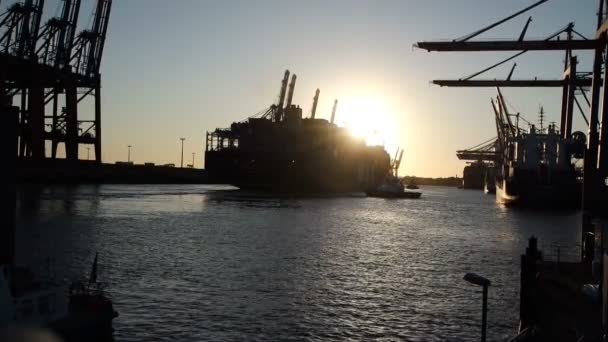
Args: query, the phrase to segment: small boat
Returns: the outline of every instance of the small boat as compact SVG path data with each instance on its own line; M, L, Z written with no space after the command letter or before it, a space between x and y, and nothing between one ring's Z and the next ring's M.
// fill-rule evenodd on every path
M393 198L409 198L413 199L422 197L420 192L410 191L405 190L404 186L397 176L389 174L381 185L373 189L366 190L366 195L370 197Z
M367 190L366 193L368 197L392 198L405 198L416 199L421 197L421 193L419 192L410 191L394 192L387 192L379 190Z
M398 149L394 159L391 162L391 169L384 179L384 180L378 187L371 189L365 191L366 195L370 197L393 198L409 198L413 199L421 197L421 192L406 191L402 181L398 176L398 171L403 154L403 150L399 151Z
M69 289L52 281L41 279L27 269L12 267L8 265L0 265L0 322L0 328L47 328L65 341L107 341L112 340L112 320L119 315L114 309L112 302L103 290L104 284L97 282L97 255L93 264L90 278L86 281L72 284Z
M406 187L408 189L419 189L419 186L416 184L415 183L413 179L412 179Z

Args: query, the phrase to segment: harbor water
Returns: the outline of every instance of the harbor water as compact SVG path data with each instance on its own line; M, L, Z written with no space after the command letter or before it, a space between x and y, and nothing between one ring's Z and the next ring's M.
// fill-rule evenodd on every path
M480 336L481 289L462 280L465 273L473 271L493 281L489 291L488 340L501 341L517 332L519 310L519 264L529 237L535 235L548 258L555 255L559 246L561 259L575 258L579 250L580 212L543 212L507 209L495 203L494 197L483 192L444 187L423 186L421 200L390 200L357 195L309 198L269 197L229 190L226 186L158 185L23 186L18 193L17 262L47 271L63 282L86 276L95 253L99 252L100 280L106 281L120 315L114 322L116 341L181 341L306 340L341 341L345 340L478 341Z

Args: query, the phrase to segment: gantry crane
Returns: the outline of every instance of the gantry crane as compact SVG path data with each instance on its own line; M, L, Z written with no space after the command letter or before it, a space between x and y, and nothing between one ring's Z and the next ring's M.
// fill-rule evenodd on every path
M403 149L398 148L394 158L391 163L390 172L396 177L398 177L398 171L401 164L402 159L404 151Z
M26 0L10 6L6 12L0 15L0 97L4 105L13 105L16 101L19 114L19 142L18 155L22 158L41 160L47 157L45 149L46 142L50 142L52 147L50 157L57 158L57 146L64 142L66 159L73 161L78 160L78 149L80 144L93 144L95 148L95 160L101 163L101 81L100 68L111 9L112 0L95 0L94 18L92 26L76 35L76 30L80 8L81 0L62 0L62 11L59 17L52 18L41 28L40 21L44 0ZM94 118L89 120L80 119L78 114L80 102L88 96L94 96ZM47 115L48 105L52 112Z
M594 38L587 38L574 30L572 24L543 40L524 40L529 21L517 40L506 41L502 40L483 40L471 41L471 39L547 1L541 0L506 18L464 37L450 41L417 42L416 46L429 51L520 51L511 57L464 79L454 80L437 80L432 83L448 86L516 86L520 87L547 86L563 87L562 106L560 124L560 136L566 139L571 137L574 105L580 106L575 97L575 90L590 86L591 98L585 98L589 105L589 118L583 117L588 126L588 135L584 161L583 208L583 241L586 234L594 231L593 218L604 214L608 193L608 60L604 57L608 52L608 19L605 11L608 7L608 0L599 0L597 27ZM511 80L512 70L506 80L473 80L472 78L529 51L546 51L548 50L561 50L566 52L564 71L562 80ZM577 58L571 54L576 50L586 50L594 52L592 73L581 73L577 71ZM504 130L498 123L505 121L496 119L498 131L508 135L510 129ZM562 33L566 33L566 39L559 39ZM579 36L576 40L573 35Z

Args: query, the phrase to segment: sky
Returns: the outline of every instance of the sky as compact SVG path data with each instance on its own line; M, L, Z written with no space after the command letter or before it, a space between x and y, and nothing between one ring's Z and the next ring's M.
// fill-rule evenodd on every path
M391 154L398 146L406 150L399 174L433 177L461 175L465 163L456 158L455 151L474 146L496 135L490 98L496 94L493 88L443 88L429 84L432 79L461 78L501 60L515 52L431 53L412 47L418 41L457 38L505 17L535 1L531 0L366 0L301 1L279 0L114 0L102 64L102 142L104 163L127 160L127 145L131 145L131 158L135 163L153 162L159 164L180 162L180 137L184 137L184 164L191 162L195 152L195 167L203 167L204 133L243 120L276 102L284 70L288 69L298 76L293 102L309 113L316 87L322 89L316 117L329 118L334 99L339 99L336 123L353 127L358 133L376 131L370 142L383 143ZM552 34L573 21L578 32L591 38L596 22L597 0L551 0L531 11L477 38L517 38L529 14L533 17L527 36L541 38ZM559 121L561 89L505 89L504 94L513 110L536 122L539 105L543 105L549 121ZM560 78L563 70L563 52L531 52L518 59L513 78ZM79 27L89 25L94 0L83 0ZM590 52L579 52L579 70L591 70ZM512 65L508 63L482 78L505 78ZM45 17L58 13L58 0L46 0ZM579 115L575 113L575 129L586 131ZM2 1L1 8L12 2Z

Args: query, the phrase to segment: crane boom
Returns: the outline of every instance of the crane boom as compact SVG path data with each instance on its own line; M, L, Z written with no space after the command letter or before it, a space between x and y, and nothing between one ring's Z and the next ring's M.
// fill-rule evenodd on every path
M92 30L93 42L90 46L88 56L89 60L87 64L87 75L95 75L99 73L99 70L104 47L112 2L112 0L98 0Z
M289 107L292 103L293 96L295 88L297 78L296 74L293 74L289 85L289 89L287 97L286 107Z
M514 126L510 118L510 114L507 107L503 96L501 91L499 87L496 87L498 94L498 100L500 105L502 109L501 113L503 113L503 122L507 125L508 129L508 132L509 136L514 136L516 135L516 131Z
M36 43L40 26L40 20L44 4L44 0L27 0L23 3L16 3L10 6L0 24L4 31L0 39L0 46L2 46L4 53L12 55L21 59L36 60Z
M335 117L338 101L339 100L335 99L332 111L330 123L334 124Z
M57 52L57 57L55 61L55 67L62 68L68 67L74 42L80 8L81 0L65 0L63 10L62 21L65 25L61 31L59 41Z
M311 119L313 119L315 118L316 110L320 93L320 90L317 88L315 95L313 99L313 103L311 113Z
M403 149L402 149L399 154L398 158L396 160L394 168L395 168L395 176L397 176L399 167L400 167L404 151Z
M36 52L38 58L40 63L50 65L59 69L69 69L69 64L74 43L75 33L80 7L81 0L63 0L63 5L61 17L52 18L48 20L41 33L38 39L41 43Z
M71 61L76 69L76 72L88 78L93 79L98 77L102 58L111 10L112 0L97 0L97 5L95 10L94 19L91 29L81 31L75 43L75 50L71 57Z
M281 87L279 97L279 101L277 105L274 120L276 121L280 121L281 117L282 117L283 107L287 90L287 86L289 78L290 72L289 70L285 70L284 77L281 83Z

